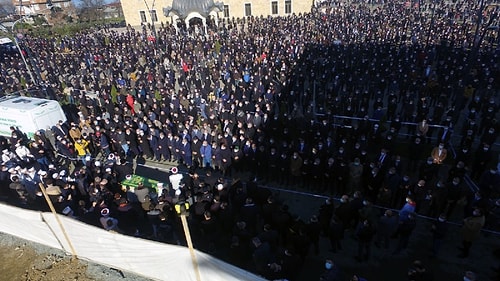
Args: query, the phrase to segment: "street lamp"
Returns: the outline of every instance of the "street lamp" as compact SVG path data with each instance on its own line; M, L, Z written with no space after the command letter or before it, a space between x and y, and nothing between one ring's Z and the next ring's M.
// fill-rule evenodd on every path
M15 31L16 24L17 24L22 21L24 21L32 16L32 14L25 14L15 21L13 23L11 27L11 32L14 38L14 42L17 49L27 70L28 73L33 84L36 85L38 84L36 79L31 70L30 66L27 62L26 58L23 52L20 47L19 43L19 39L23 39L23 34L19 33L16 34ZM38 13L44 12L49 10L52 11L54 7L52 3L52 0L47 0L47 4L48 8L40 10ZM22 5L21 5L19 9L20 9L20 14L21 16ZM29 88L28 86L25 88Z
M30 68L27 62L23 52L20 47L18 41L18 36L20 40L21 38L22 40L23 35L19 33L14 35L15 25L21 21L24 21L27 17L28 16L24 16L19 19L13 22L12 29L11 31L13 35L15 44L18 51L21 57L31 79L32 83L36 84L36 81ZM28 85L27 88L29 88Z

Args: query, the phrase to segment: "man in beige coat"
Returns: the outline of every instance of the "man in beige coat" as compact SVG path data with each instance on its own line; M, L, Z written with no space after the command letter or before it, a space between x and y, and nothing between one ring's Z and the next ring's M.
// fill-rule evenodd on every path
M464 224L462 228L463 242L463 247L459 249L463 252L457 257L463 258L468 257L470 249L472 245L472 242L478 238L480 234L481 230L485 223L485 217L482 210L477 207L473 212L472 216L468 217L464 219Z

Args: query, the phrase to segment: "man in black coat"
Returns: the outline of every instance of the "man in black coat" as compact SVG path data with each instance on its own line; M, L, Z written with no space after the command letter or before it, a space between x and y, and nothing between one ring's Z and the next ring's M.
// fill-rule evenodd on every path
M171 145L168 140L169 139L165 136L164 132L160 132L160 135L157 141L153 135L150 141L152 147L154 147L156 141L156 144L156 148L155 155L156 161L170 161L171 159L171 151L169 147Z
M486 144L483 144L483 145L479 147L474 155L474 163L473 161L472 169L471 178L477 180L486 169L487 166L491 160L492 156L492 154L490 151L490 146Z
M424 148L420 137L416 137L413 143L409 145L409 151L408 149L409 155L409 157L408 170L413 171L417 169L419 163L422 158Z
M358 240L358 254L355 260L362 261L366 261L369 259L371 252L371 246L372 242L375 232L375 230L370 220L366 219L359 225L356 231L356 236Z

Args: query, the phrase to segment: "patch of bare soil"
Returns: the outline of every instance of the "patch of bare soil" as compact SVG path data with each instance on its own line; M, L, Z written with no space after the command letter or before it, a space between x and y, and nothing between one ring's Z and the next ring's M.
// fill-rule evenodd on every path
M5 280L23 280L36 281L40 280L63 281L70 281L75 280L84 281L101 280L95 278L89 277L87 273L87 264L76 259L72 259L71 256L67 256L63 253L59 254L55 253L35 251L30 244L21 241L12 245L0 245L0 271L2 275L0 279Z
M100 281L116 280L137 281L151 281L151 279L129 272L94 263L83 259L74 259L62 251L0 232L0 280L17 281Z

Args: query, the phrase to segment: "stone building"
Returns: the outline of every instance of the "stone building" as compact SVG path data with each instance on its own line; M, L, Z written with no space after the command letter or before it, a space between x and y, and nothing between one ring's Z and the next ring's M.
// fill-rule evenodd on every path
M207 19L211 19L215 22L222 18L241 18L251 16L282 16L302 13L310 11L314 0L212 0L122 0L121 3L126 23L132 26L138 26L152 23L157 24L182 20L187 26L191 20L201 20L205 26Z

